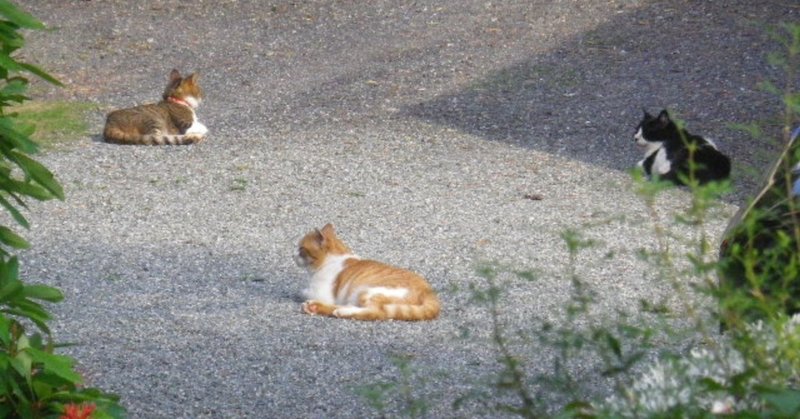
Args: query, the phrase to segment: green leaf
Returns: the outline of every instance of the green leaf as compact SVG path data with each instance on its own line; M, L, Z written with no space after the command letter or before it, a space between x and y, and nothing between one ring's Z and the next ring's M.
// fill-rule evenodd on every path
M776 409L778 413L787 417L796 417L800 412L800 391L788 389L774 392L764 392L762 395L768 404Z
M0 133L9 144L4 145L7 147L15 147L27 153L34 153L38 151L38 146L24 132L25 127L17 123L17 121L3 115L0 119ZM9 151L3 149L3 153L8 157Z
M15 79L8 80L6 84L0 91L0 97L15 96L25 95L24 94L27 90L27 81L23 78L13 78Z
M23 11L7 0L0 0L0 14L7 18L10 21L18 26L31 29L44 29L45 25L29 14Z
M40 303L24 297L20 294L20 298L18 298L10 304L12 308L20 310L24 312L28 317L33 318L40 318L44 320L48 320L50 318L50 314L46 311ZM23 293L25 288L23 287Z
M54 374L74 384L80 384L82 381L82 377L72 369L74 362L71 358L67 356L51 354L34 348L29 348L27 351L30 355L33 361L42 363L45 370Z
M4 261L0 260L0 283L8 281L18 280L19 276L19 263L17 257L12 257Z
M1 309L0 312L6 313L8 314L26 318L30 320L41 330L45 333L50 334L50 330L46 323L50 318L49 314L45 313L43 316L41 313L33 312L29 310L25 310L13 308L8 308L6 309Z
M63 300L64 296L62 292L56 288L44 285L33 285L24 287L22 295L26 297L51 302L59 302Z
M60 184L56 181L54 176L46 167L24 154L12 151L9 156L11 158L16 162L23 171L40 185L46 189L59 199L63 200L64 196L63 189Z
M24 289L23 284L15 278L7 281L3 280L2 286L0 286L0 303L5 302L14 298Z
M98 405L98 409L92 415L94 419L117 419L126 417L126 410L120 406L119 406L114 403L107 406L102 406Z
M10 346L12 337L11 334L11 327L13 323L12 320L5 316L0 315L0 342L6 347ZM4 355L2 351L0 351L0 355ZM2 365L0 363L0 368Z
M48 383L43 382L37 378L32 384L33 390L35 394L38 399L45 399L50 396L53 392L54 387Z
M9 212L12 217L18 224L27 229L31 227L30 226L25 217L20 213L18 209L1 195L0 196L0 206L4 207Z
M35 75L50 83L63 88L63 84L56 79L52 76L35 66L30 64L24 63L18 63L22 68Z
M531 271L515 271L515 274L520 278L524 280L533 282L533 281L537 280L537 276L535 272Z
M42 201L48 200L53 198L52 194L42 187L29 182L25 182L13 179L6 179L0 178L0 189L10 191Z
M17 31L19 27L10 22L4 20L0 20L0 39L3 39L6 53L9 54L21 47L24 46L24 39ZM7 78L7 73L4 69L0 69L1 78Z
M14 370L21 376L30 384L32 376L32 357L28 354L26 349L22 349L9 361Z
M0 66L10 71L17 72L25 69L16 61L6 53L0 53Z
M24 239L12 231L8 228L4 226L0 226L0 242L17 249L26 249L30 247L30 244Z
M621 350L621 346L618 340L610 333L605 333L606 344L607 343L609 347L617 358L621 358L622 355Z

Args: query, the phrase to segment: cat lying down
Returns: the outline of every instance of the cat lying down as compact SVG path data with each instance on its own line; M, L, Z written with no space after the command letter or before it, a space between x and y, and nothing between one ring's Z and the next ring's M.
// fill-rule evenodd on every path
M106 142L120 144L163 145L180 145L196 143L203 140L208 130L205 126L197 121L195 110L202 100L203 94L202 90L197 82L198 76L193 74L183 78L177 70L173 69L169 76L169 81L159 103L143 105L114 111L107 116L103 137Z
M306 300L302 306L303 312L313 315L320 315L361 320L431 320L437 318L440 310L440 303L434 290L423 277L413 272L371 260L364 260L353 254L349 248L337 236L333 226L327 223L321 230L314 230L301 239L295 260L300 267L307 268L311 274L309 287L302 292Z
M684 184L684 179L695 178L701 185L710 181L717 181L729 178L731 166L729 158L720 152L712 141L690 133L678 127L670 118L666 110L662 110L660 114L654 117L645 111L644 116L637 129L634 139L637 145L645 149L645 157L638 164L645 172L648 177L671 181L677 184ZM690 146L695 149L690 151Z

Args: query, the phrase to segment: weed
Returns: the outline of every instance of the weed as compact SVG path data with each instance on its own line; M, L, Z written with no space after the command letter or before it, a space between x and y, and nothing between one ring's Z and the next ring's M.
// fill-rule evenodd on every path
M247 187L248 184L248 180L243 178L234 178L232 184L229 188L230 191L241 192L245 191Z

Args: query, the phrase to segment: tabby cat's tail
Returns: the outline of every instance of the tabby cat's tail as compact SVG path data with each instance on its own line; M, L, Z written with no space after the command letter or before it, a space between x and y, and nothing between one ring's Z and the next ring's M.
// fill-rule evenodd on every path
M422 303L417 305L407 304L400 304L392 303L384 305L383 309L389 319L409 321L426 320L432 320L438 317L440 310L440 303L438 298L434 292L429 292L423 298Z
M198 134L175 135L171 134L155 134L139 135L125 132L115 128L109 127L104 130L103 138L106 142L118 144L131 145L184 145L196 143L203 140L205 136Z

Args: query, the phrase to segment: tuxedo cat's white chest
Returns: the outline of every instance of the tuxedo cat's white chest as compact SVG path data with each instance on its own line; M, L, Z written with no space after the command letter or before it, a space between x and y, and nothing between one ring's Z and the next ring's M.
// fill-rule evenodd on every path
M664 175L670 172L672 168L672 163L667 157L667 151L663 146L656 151L656 153L651 170L651 172L660 175Z
M652 147L648 149L644 158L638 162L638 166L644 168L646 161L652 157L652 164L648 169L648 174L654 174L663 175L669 173L672 168L672 164L667 157L667 150L662 146L657 147Z

